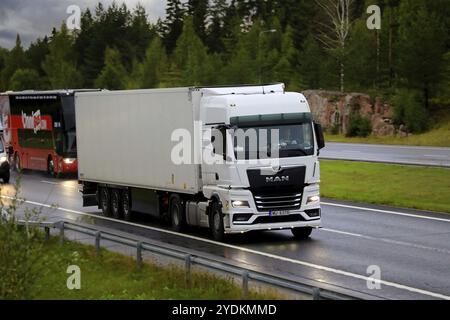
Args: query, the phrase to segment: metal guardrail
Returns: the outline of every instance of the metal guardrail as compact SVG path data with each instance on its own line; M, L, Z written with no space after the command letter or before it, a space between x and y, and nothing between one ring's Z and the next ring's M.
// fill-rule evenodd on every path
M143 263L143 259L142 255L143 251L168 257L184 262L185 270L185 280L188 285L191 280L191 267L195 265L237 276L241 278L242 294L242 299L247 299L249 292L249 281L251 280L268 285L293 291L309 295L315 300L344 300L381 299L378 297L355 291L337 287L332 289L310 283L296 281L279 276L251 270L228 263L216 261L208 257L190 253L181 249L168 248L170 246L159 245L142 242L106 231L99 231L93 227L64 221L54 223L26 221L20 220L17 224L39 227L44 229L46 241L50 238L50 229L59 229L59 240L61 245L64 245L65 239L65 231L71 231L92 236L95 240L95 249L97 258L101 255L101 241L105 240L130 247L136 249L136 261L137 267L141 267Z

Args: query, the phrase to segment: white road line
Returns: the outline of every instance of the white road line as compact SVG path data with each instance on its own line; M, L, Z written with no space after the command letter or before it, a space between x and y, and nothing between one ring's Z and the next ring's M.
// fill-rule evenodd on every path
M363 207L347 205L333 203L325 202L321 202L321 205L331 206L344 208L361 210L373 212L383 213L395 215L404 216L422 219L438 221L443 222L449 222L450 224L450 219L439 218L412 214L393 211L376 209L372 208Z
M276 255L255 250L219 242L190 235L179 233L172 231L159 228L141 225L134 223L118 220L110 218L59 207L56 209L50 205L40 203L26 200L25 202L29 204L35 205L75 214L82 215L129 225L178 236L208 243L257 255L308 267L315 269L320 270L361 280L375 282L387 286L435 298L439 299L450 300L450 296L416 288L389 281L374 279L370 277L320 265ZM13 197L3 196L2 197L11 199Z
M376 237L359 234L347 232L344 231L327 228L321 228L320 231L330 232L333 233L340 234L348 236L356 237L369 240L376 241L384 242L386 243L399 245L412 247L414 248L435 251L446 254L450 255L450 251L445 249L426 246L421 245L402 241Z
M59 185L67 188L78 189L77 187L63 183L52 182L52 181L41 180L40 182L42 183L54 185Z

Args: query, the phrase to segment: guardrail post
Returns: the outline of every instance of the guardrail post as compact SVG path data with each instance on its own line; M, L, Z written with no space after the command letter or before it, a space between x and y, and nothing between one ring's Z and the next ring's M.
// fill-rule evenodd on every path
M101 232L99 231L97 231L95 235L95 243L96 257L99 258L101 254L101 248L100 244L101 238Z
M185 256L185 278L186 286L188 286L189 288L191 281L191 254L190 256L189 254Z
M313 288L312 294L313 296L313 300L321 300L320 291L320 289L318 288Z
M66 223L62 222L61 221L60 230L60 245L63 246L64 244L64 224Z
M242 275L242 298L243 300L247 300L248 298L248 287L249 275L248 271L244 271Z
M50 238L50 228L48 227L44 227L45 237L45 241L48 242Z
M136 251L136 263L138 268L141 268L142 266L142 244L141 242L137 242Z

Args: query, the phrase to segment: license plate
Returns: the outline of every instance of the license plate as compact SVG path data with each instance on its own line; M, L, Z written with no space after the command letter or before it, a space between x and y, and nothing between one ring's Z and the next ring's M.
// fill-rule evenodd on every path
M273 216L280 216L289 215L289 211L285 210L281 210L279 211L274 211L270 212L270 215Z

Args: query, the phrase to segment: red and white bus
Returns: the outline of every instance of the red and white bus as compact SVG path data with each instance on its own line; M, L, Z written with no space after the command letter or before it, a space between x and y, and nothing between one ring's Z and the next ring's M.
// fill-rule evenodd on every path
M4 132L4 138L10 160L15 170L28 169L46 171L53 176L66 173L77 173L76 131L75 122L74 97L75 90L61 90L59 91L37 91L7 92L0 95L0 111Z

